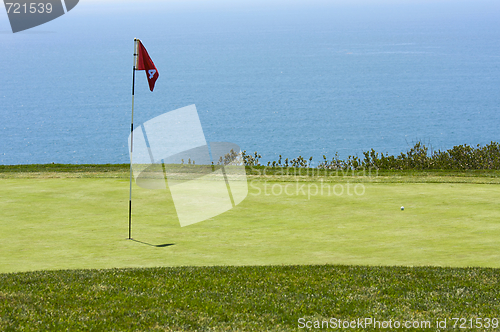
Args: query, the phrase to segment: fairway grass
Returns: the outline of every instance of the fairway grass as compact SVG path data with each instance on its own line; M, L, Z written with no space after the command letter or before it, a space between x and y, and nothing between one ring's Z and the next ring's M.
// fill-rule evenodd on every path
M232 210L200 223L180 228L169 191L148 190L133 186L133 241L128 240L128 182L126 170L113 169L108 172L2 172L0 178L0 273L41 270L175 266L317 264L477 267L500 267L500 187L496 176L467 177L448 175L391 175L367 177L308 177L250 176L248 197ZM321 184L337 191L320 194Z
M367 325L347 330L364 331L439 331L498 331L500 306L497 298L500 282L498 270L483 268L397 267L332 266L304 266L189 267L134 269L43 271L0 275L0 330L5 331L287 331L311 330L300 329L299 320L320 322L335 319L350 322L370 318L380 321L429 323L428 328L379 329ZM470 318L475 328L459 329L451 318L464 318L468 327ZM447 320L447 328L438 329L435 322ZM478 329L477 321L484 324L489 320L489 328Z

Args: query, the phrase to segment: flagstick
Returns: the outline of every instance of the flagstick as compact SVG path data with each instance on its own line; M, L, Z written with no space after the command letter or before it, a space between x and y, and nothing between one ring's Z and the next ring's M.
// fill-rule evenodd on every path
M134 38L134 60L133 73L132 96L132 108L131 123L131 127L130 160L130 179L129 202L129 235L128 239L131 239L131 230L132 222L131 224L132 218L131 220L132 214L132 178L133 174L132 165L133 141L133 133L134 125L133 127L134 107L135 82L135 75L137 60L137 43L138 39Z

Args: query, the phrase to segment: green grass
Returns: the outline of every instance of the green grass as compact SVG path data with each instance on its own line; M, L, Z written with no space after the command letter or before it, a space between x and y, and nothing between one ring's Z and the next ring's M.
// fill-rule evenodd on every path
M61 173L67 172L80 173L91 172L89 173L112 172L121 172L128 171L130 166L129 164L56 164L32 164L10 165L0 165L0 174L5 173L18 173L22 172L24 173L28 172L32 173L49 172L57 172Z
M0 272L13 272L41 270L173 266L309 264L394 265L468 267L500 267L500 213L497 205L500 200L499 179L495 174L477 177L443 174L382 175L369 177L353 176L330 176L322 177L302 175L297 177L253 175L249 177L250 190L247 198L234 209L204 222L180 228L169 192L141 189L134 185L133 216L133 238L138 241L126 240L128 233L128 172L123 166L103 165L95 169L86 166L70 173L65 165L57 166L57 172L31 166L31 171L0 173ZM307 187L314 194L314 186L321 188L321 181L332 189L344 188L343 195L307 195ZM348 186L353 191L355 187L364 195L348 195ZM284 195L286 185L291 195Z
M500 280L499 270L479 268L399 267L324 266L191 267L139 269L52 271L9 274L0 275L0 331L36 330L43 331L275 331L306 330L298 328L300 318L313 322L334 318L350 321L370 317L380 321L429 321L432 325L430 331L437 331L436 320L448 319L446 331L462 330L453 326L452 317L462 317L468 320L499 318L500 306L498 299ZM376 331L380 329L365 326L355 330ZM499 328L467 329L473 331L483 330L494 331ZM401 329L408 331L420 331L423 329Z
M448 319L446 330L454 331L452 317L471 319L499 319L500 255L499 173L495 171L459 172L440 171L424 172L407 171L381 172L369 176L328 173L320 176L303 171L292 178L275 169L263 174L264 168L248 168L250 189L248 197L234 209L203 222L183 228L179 226L169 192L145 190L134 186L134 241L128 240L128 165L24 165L0 167L0 314L0 331L44 331L227 331L231 330L270 331L309 330L298 328L300 318L313 322L335 318L349 321L370 317L380 321L430 321L432 331L437 331L436 320ZM308 196L307 190L321 185L345 189L342 195L322 193ZM368 327L350 330L381 330ZM286 186L292 195L283 194ZM492 325L490 331L499 330Z

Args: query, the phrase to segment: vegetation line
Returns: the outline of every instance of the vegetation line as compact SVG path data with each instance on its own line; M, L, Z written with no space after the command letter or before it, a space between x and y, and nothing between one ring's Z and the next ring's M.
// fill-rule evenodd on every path
M428 171L435 174L441 175L448 172L464 172L475 175L494 174L500 169L500 143L495 142L482 146L459 145L445 151L434 151L431 155L427 146L418 141L411 149L397 156L379 153L372 149L363 153L364 159L351 155L345 160L340 159L337 154L330 160L324 155L323 160L316 165L313 164L313 157L306 159L301 156L293 159L279 157L277 161L268 162L266 166L260 163L261 155L255 151L253 155L247 154L246 150L242 152L242 161L247 167L247 173L252 174L252 170L263 168L269 169L269 174L277 173L271 169L295 169L295 175L308 174L303 170L323 170L324 175L333 175L332 171L341 173L336 175L348 176L350 171L353 176L368 172L370 176L373 172L386 175L407 175L422 174L421 171ZM98 173L127 172L130 164L52 164L0 165L0 173L28 173L45 172Z
M320 169L339 170L357 170L366 169L389 170L496 170L500 169L500 145L497 141L483 146L478 145L473 147L466 144L455 146L451 149L444 151L439 150L429 154L429 148L419 141L411 149L397 156L379 153L372 149L363 153L364 159L349 155L346 160L339 159L337 152L330 161L324 154L322 162L321 160L316 167ZM284 158L280 155L277 161L268 162L266 166L271 167L312 168L313 156L306 160L301 156L294 159ZM246 166L260 166L261 155L256 152L252 155L247 154L243 150L243 159Z

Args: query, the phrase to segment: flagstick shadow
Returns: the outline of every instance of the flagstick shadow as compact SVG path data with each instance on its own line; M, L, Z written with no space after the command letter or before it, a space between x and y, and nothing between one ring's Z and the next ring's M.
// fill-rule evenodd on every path
M176 245L174 244L175 243L165 244L156 245L141 241L134 239L130 239L128 240L132 240L132 241L147 245L155 247L157 247L161 248Z

